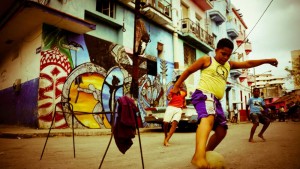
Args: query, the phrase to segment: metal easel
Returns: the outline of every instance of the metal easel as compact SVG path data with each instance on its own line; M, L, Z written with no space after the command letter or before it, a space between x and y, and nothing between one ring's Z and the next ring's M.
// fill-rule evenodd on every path
M55 118L57 112L56 109L58 105L61 105L63 114L71 114L72 118L72 129L73 147L73 152L74 158L76 157L75 148L74 126L74 121L75 115L74 111L73 110L73 106L71 103L67 102L60 102L55 105L55 109L52 120L51 125L48 132L47 136L40 158L41 161L43 157L43 156L50 134ZM78 114L111 114L111 134L110 139L104 154L100 163L99 168L100 169L103 163L109 148L112 140L114 129L113 131L114 126L115 116L115 112L95 112L91 113L87 112L78 112L80 113L75 113ZM138 124L137 115L135 112L134 116L135 115L136 128L138 132L139 143L141 156L142 164L142 168L144 169L144 164L142 150L140 135ZM65 110L63 107L67 108L68 112L64 111Z

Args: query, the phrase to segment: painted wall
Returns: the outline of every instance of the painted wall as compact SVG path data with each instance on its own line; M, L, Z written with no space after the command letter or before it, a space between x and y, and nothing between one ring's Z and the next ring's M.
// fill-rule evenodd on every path
M37 125L37 110L38 86L39 68L38 70L39 64L41 41L41 34L42 30L41 27L37 27L37 29L31 32L25 37L15 46L11 49L7 51L6 55L1 57L0 66L0 123L3 124L23 124L21 125L36 127Z
M114 111L117 104L116 100L120 97L129 93L131 81L132 65L132 55L128 54L123 46L94 37L90 35L79 35L44 24L43 31L43 47L41 55L38 108L38 123L40 128L46 128L50 127L53 116L55 120L54 128L65 128L71 125L71 116L65 116L61 113L54 110L70 112L66 107L54 106L61 101L69 101L73 106L73 112L87 112L89 113ZM144 108L165 105L165 93L172 80L173 63L162 59L157 59L158 70L159 74L156 76L146 75L147 67L146 60L141 58L144 62L140 62L139 95L138 103L142 117L142 122L145 115ZM76 115L76 127L101 128L111 128L110 123L111 119L110 114L100 115L87 114L85 115Z
M9 87L3 90L0 90L0 124L5 124L22 125L32 127L36 127L37 125L37 100L38 92L37 94L38 84L38 78L31 80L25 82L21 84L21 89L19 92L15 92L13 87Z
M37 78L39 75L39 71L35 68L39 67L39 63L38 59L40 55L38 51L40 50L41 44L41 27L37 27L37 29L30 33L15 46L7 51L5 55L0 57L0 90L7 88L12 87L16 80L17 79L21 79L21 83Z
M149 24L147 21L145 24L147 29L150 34L151 41L148 45L146 51L147 54L158 57L157 45L158 43L159 42L163 44L163 49L162 53L160 57L170 62L174 62L173 51L173 35L157 26L152 24Z

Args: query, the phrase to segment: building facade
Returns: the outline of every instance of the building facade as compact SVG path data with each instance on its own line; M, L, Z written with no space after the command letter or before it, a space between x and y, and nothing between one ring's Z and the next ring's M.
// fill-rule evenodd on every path
M291 58L292 64L292 68L291 72L290 72L293 78L294 84L294 88L295 90L300 89L300 50L293 50L295 51L291 51Z
M218 40L222 38L229 38L235 43L235 51L232 56L233 60L248 60L247 55L251 50L251 45L245 37L247 27L238 12L229 1L223 0L212 1L208 0L199 1L195 0L153 0L141 1L140 18L136 21L135 1L125 0L114 1L90 0L62 1L58 0L36 1L12 1L6 0L1 2L5 10L1 13L0 34L2 38L0 43L0 74L1 78L0 85L0 124L17 124L42 128L49 128L53 118L55 119L54 128L67 128L72 120L60 112L65 108L56 105L61 101L72 103L74 112L105 112L114 111L118 104L116 100L120 97L131 93L130 89L133 77L136 73L138 77L138 93L137 104L141 114L141 122L145 114L144 108L167 105L166 94L172 85L173 78L196 60L207 54L212 55ZM245 102L250 96L249 81L247 77L248 70L235 70L230 72L229 81L226 92L226 96L221 102L228 115L234 104L239 104L238 108L242 111L245 107ZM85 114L76 116L76 127L101 128L110 128L111 115L103 115ZM188 98L195 89L201 73L197 72L186 80ZM138 55L138 73L133 65L135 51ZM54 111L58 112L54 117Z

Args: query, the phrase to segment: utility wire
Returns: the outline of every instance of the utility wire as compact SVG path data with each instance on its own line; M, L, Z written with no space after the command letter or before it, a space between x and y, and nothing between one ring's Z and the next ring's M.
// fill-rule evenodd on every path
M260 17L256 23L245 38L244 39L243 41L233 53L244 43L245 43L245 41L254 29L257 25L258 23L264 15L268 9L271 4L272 4L273 0L271 0L269 4Z

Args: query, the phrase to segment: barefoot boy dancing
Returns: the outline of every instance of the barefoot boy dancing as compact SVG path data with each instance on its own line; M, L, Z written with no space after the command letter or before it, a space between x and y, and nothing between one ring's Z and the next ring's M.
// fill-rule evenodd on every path
M263 124L263 126L258 136L259 137L264 141L265 141L265 137L264 139L263 134L268 127L270 123L270 119L265 116L264 113L265 112L264 110L266 109L264 100L260 97L259 96L260 92L259 88L254 88L253 91L253 97L250 98L246 107L246 111L248 114L248 107L250 107L250 118L252 121L253 125L250 132L249 142L255 142L253 139L254 134L256 129L260 122L261 123Z
M278 61L275 59L250 60L242 62L228 61L232 53L234 46L232 42L228 39L224 38L219 41L215 50L215 57L203 56L186 69L175 84L172 92L177 93L182 82L191 74L198 70L201 70L201 78L198 86L192 96L192 102L198 114L199 123L196 133L196 143L195 152L191 162L194 165L200 168L209 168L209 165L206 159L206 151L213 151L223 139L225 137L227 130L226 118L222 109L220 101L224 94L228 75L231 69L252 68L267 63L277 67ZM209 138L208 145L207 142L211 129L215 131L213 135Z

